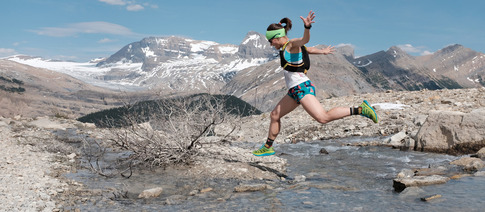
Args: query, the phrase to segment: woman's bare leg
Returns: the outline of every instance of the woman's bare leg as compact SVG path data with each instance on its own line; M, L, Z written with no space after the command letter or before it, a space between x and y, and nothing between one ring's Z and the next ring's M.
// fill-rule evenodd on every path
M299 106L294 99L287 95L285 95L275 107L271 113L270 115L271 119L269 130L268 138L272 140L275 140L280 131L281 123L280 124L280 119L287 114L292 111L297 107Z
M305 95L305 96L300 102L303 107L307 113L317 121L320 123L324 124L334 120L340 119L351 115L350 112L350 107L340 107L332 108L331 110L327 111L324 109L316 97L312 95Z

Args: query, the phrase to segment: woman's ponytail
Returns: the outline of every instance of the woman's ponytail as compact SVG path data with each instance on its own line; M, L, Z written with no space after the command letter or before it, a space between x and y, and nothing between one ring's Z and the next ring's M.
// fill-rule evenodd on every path
M291 31L292 24L291 20L288 18L286 17L282 19L281 18L280 23L274 23L268 26L267 31L276 30L283 28L285 29L285 33L287 34L290 29ZM284 27L283 25L284 23Z
M292 27L292 23L290 19L286 17L280 20L280 24L285 24L284 28L285 28L286 33L291 30Z

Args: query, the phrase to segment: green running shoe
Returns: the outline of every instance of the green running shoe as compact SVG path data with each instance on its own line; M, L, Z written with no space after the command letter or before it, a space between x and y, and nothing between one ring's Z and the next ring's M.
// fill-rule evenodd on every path
M364 100L362 104L358 106L362 108L362 112L361 115L366 117L372 119L374 123L378 123L378 119L377 114L370 104L365 100Z
M274 147L267 148L264 144L261 148L252 152L255 156L265 156L274 155L275 153L274 149L272 148Z

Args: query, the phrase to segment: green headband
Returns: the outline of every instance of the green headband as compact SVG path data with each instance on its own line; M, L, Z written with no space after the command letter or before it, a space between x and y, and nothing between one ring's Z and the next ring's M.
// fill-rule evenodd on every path
M284 28L283 28L276 30L266 31L266 38L269 40L276 38L278 38L286 36L286 33Z

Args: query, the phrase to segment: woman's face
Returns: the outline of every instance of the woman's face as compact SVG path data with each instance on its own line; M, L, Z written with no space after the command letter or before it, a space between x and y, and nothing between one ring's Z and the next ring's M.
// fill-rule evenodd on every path
M286 37L275 38L270 40L271 46L276 47L274 48L279 49L283 47L283 46L286 42L287 41L287 37L285 36Z

